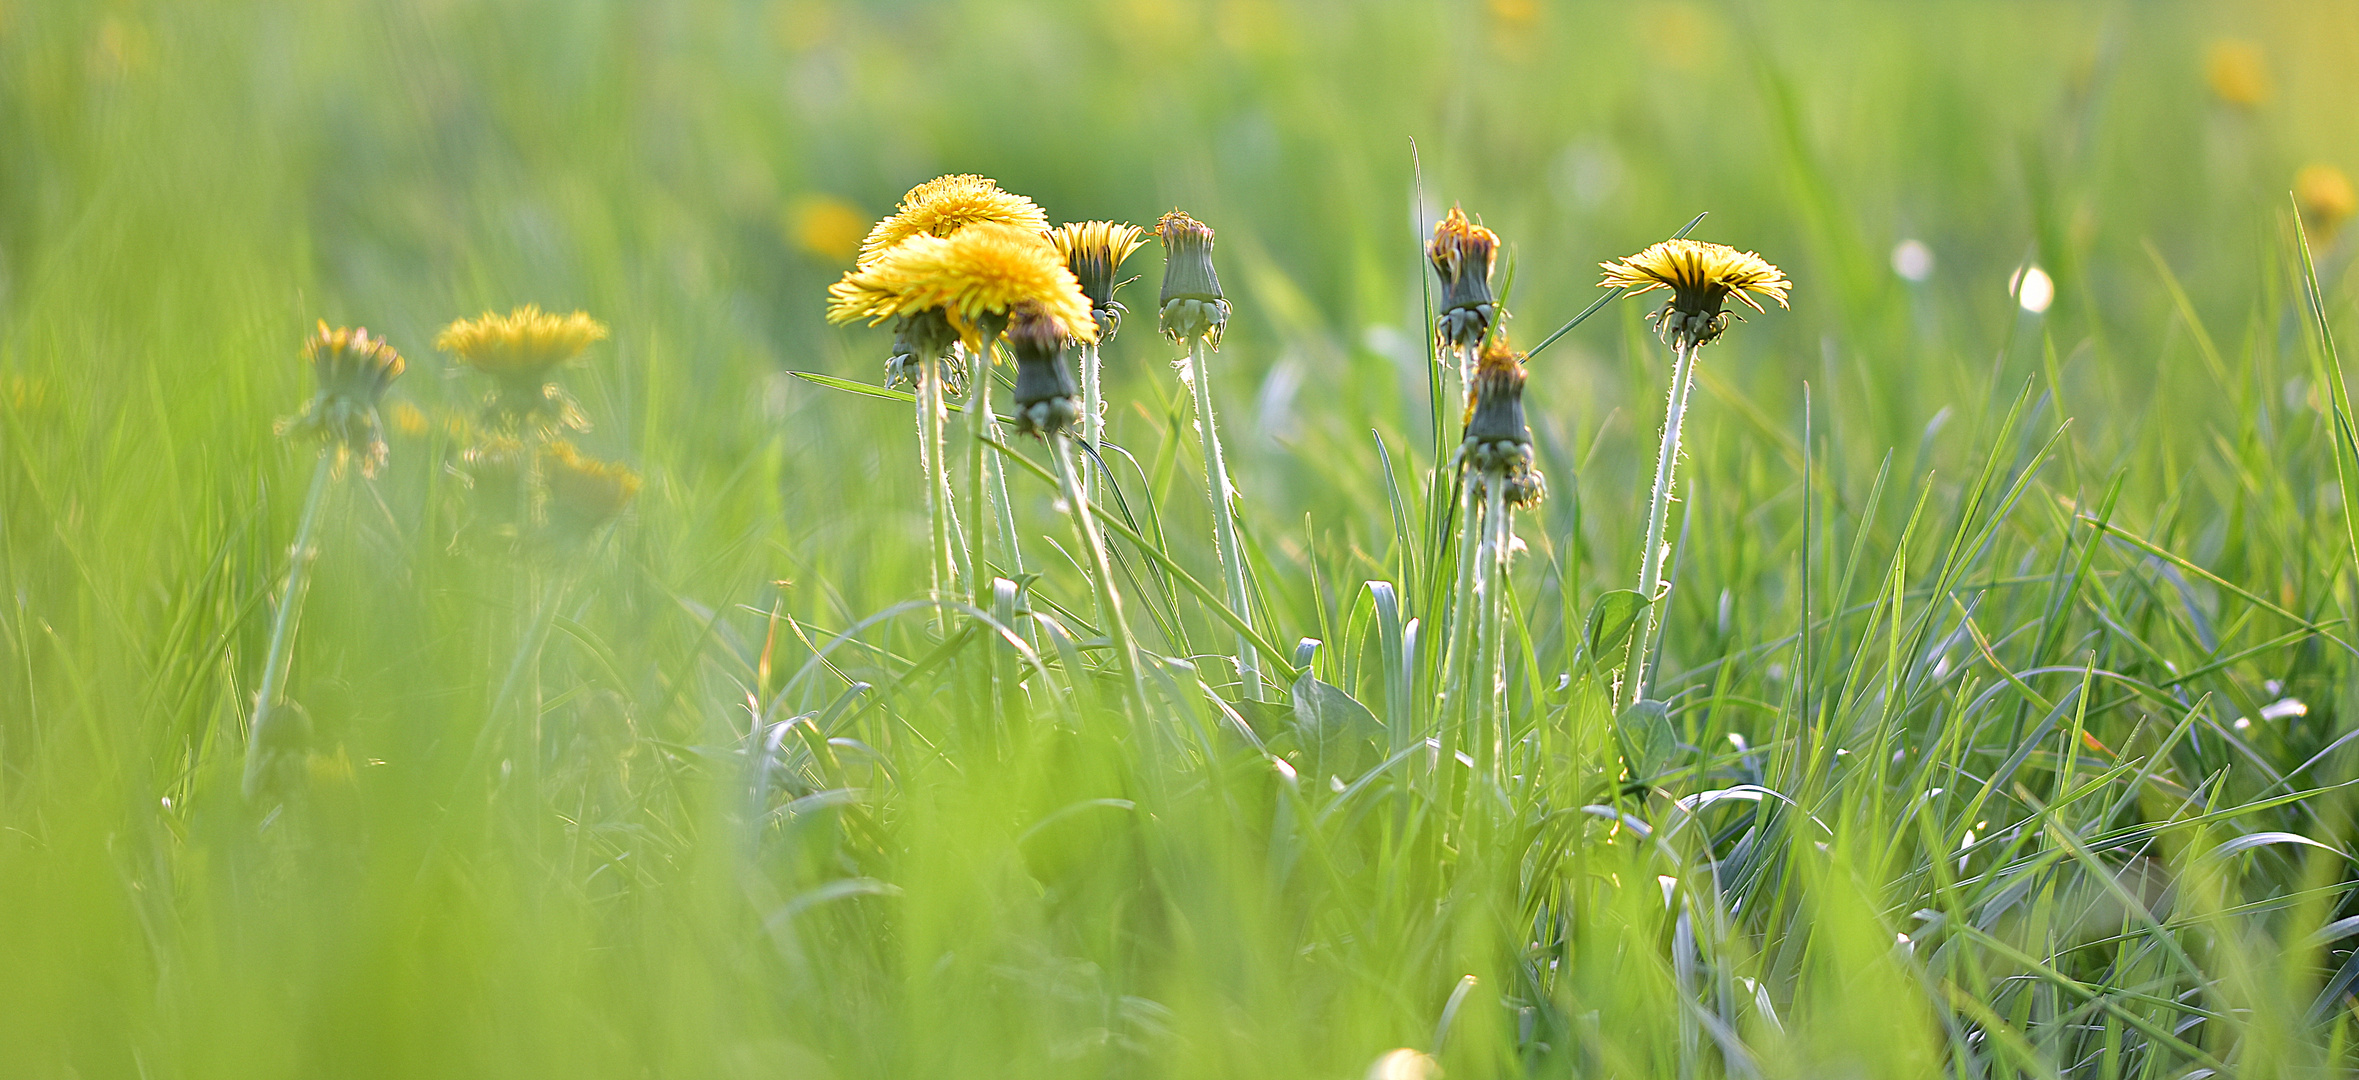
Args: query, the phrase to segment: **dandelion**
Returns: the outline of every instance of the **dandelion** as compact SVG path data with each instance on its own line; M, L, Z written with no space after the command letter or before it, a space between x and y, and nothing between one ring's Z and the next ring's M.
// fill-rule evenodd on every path
M1496 233L1472 221L1455 206L1437 226L1426 251L1442 286L1437 318L1437 336L1442 346L1467 351L1479 346L1490 329L1496 310L1491 283L1499 242ZM1462 369L1462 378L1472 376L1471 364Z
M1505 751L1504 669L1504 596L1515 509L1534 505L1545 495L1545 479L1534 466L1531 437L1522 400L1527 378L1523 357L1499 334L1482 351L1471 379L1459 461L1463 469L1458 597L1446 669L1453 696L1463 658L1472 656L1483 690L1476 717L1484 726L1476 745L1478 764L1489 766L1502 762Z
M971 225L945 237L912 236L850 272L830 288L829 320L840 324L866 318L870 324L939 309L968 346L977 350L1004 328L1010 312L1020 302L1033 301L1069 328L1077 340L1094 341L1098 334L1088 298L1054 246L1038 232L996 222Z
M2264 103L2272 96L2273 88L2264 53L2258 44L2246 40L2223 39L2210 42L2205 54L2204 71L2205 80L2215 95L2226 104L2252 109Z
M858 265L865 267L905 241L922 236L944 238L976 224L998 224L1037 233L1049 228L1046 214L1029 198L1002 190L994 180L979 175L959 174L940 177L914 187L903 197L895 213L876 224L859 247Z
M1038 231L994 221L966 225L947 236L913 235L830 287L829 319L839 323L865 318L872 323L937 310L977 358L964 406L972 431L966 461L974 482L971 519L981 521L986 483L996 495L1001 536L1014 571L1021 572L1012 516L997 459L985 456L984 445L991 414L989 369L994 345L1018 304L1035 304L1077 340L1095 341L1097 330L1088 299L1055 247ZM919 405L933 462L945 462L940 402ZM980 607L985 583L972 571L974 555L965 556L966 578ZM947 501L935 516L938 547L948 545ZM936 493L945 501L951 497L944 469ZM937 584L947 588L948 576L937 569Z
M1079 352L1084 442L1095 448L1103 439L1100 344L1113 339L1127 310L1113 295L1125 282L1118 277L1120 265L1144 243L1142 229L1125 223L1090 221L1063 225L1050 232L1049 239L1058 249L1090 302L1100 341L1080 343ZM1082 487L1091 491L1090 475L1084 473Z
M248 735L242 782L243 793L250 801L265 797L289 771L284 765L302 758L309 728L299 712L291 716L279 707L289 667L291 648L310 580L309 568L316 555L315 536L326 489L348 457L359 457L364 475L372 475L388 456L378 409L384 392L406 365L389 344L359 328L330 328L323 320L304 346L302 355L312 365L318 386L305 412L281 428L325 440L332 451L321 453L299 515L285 585L274 617Z
M2359 192L2355 192L2352 182L2341 169L2325 164L2311 164L2298 171L2294 177L2293 190L2304 226L2323 240L2330 240L2343 222L2359 211Z
M1653 636L1656 603L1666 585L1664 573L1667 550L1664 540L1669 505L1673 498L1681 435L1698 349L1723 335L1731 314L1723 306L1732 296L1758 312L1764 310L1752 294L1767 296L1786 308L1791 283L1781 270L1758 255L1721 245L1677 238L1656 244L1635 255L1601 265L1605 272L1601 287L1627 290L1635 295L1662 288L1672 296L1652 317L1663 340L1673 348L1675 361L1641 555L1640 592L1648 601L1622 671L1623 686L1632 704L1644 697L1646 644Z
M1177 209L1160 218L1155 233L1164 246L1166 259L1160 309L1160 328L1172 342L1189 347L1187 378L1193 392L1215 526L1215 549L1222 563L1230 608L1250 628L1252 611L1234 513L1235 495L1219 440L1208 375L1208 350L1217 348L1231 309L1223 294L1212 260L1214 230ZM1257 657L1248 634L1238 633L1236 664L1244 700L1260 700L1262 685Z
M317 387L303 413L285 425L290 432L322 439L330 445L339 464L348 458L358 458L364 475L373 476L388 456L379 404L388 386L405 370L405 362L383 338L372 338L365 328L331 328L321 320L316 333L305 342L302 355L312 366Z
M548 531L555 538L567 540L583 538L620 516L626 510L642 486L641 477L624 465L583 455L570 442L558 441L551 444L543 463Z
M461 363L495 379L496 391L486 413L505 422L556 422L568 427L585 428L587 423L569 397L550 381L553 372L579 355L588 346L609 336L607 327L580 310L561 316L527 303L504 316L488 312L474 319L454 321L437 334L435 348L456 356Z
M1633 296L1663 288L1673 295L1652 317L1662 338L1676 348L1713 343L1725 331L1730 315L1722 306L1732 296L1758 312L1765 309L1749 294L1760 293L1786 306L1790 283L1779 269L1753 252L1738 252L1726 246L1688 239L1673 239L1658 243L1623 260L1600 264L1605 274L1600 287L1625 289Z

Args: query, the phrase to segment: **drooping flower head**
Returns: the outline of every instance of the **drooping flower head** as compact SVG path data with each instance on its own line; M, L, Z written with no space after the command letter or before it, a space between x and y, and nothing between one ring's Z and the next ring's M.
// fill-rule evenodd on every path
M1545 479L1535 467L1531 436L1522 399L1527 379L1524 354L1514 350L1501 333L1487 343L1480 354L1469 391L1461 455L1469 468L1482 475L1482 483L1502 482L1506 502L1519 508L1536 504L1546 495Z
M317 387L303 414L284 424L287 430L321 438L332 444L341 460L358 457L363 474L373 476L388 456L378 404L391 382L405 370L405 362L384 339L371 337L365 328L330 328L323 320L305 343L302 356L313 366Z
M1493 231L1471 220L1455 206L1436 227L1427 252L1443 289L1437 306L1437 336L1444 347L1465 347L1481 343L1497 311L1491 285L1499 239Z
M570 442L558 441L552 443L543 461L547 521L551 534L560 539L580 539L623 513L642 486L640 477L626 466L582 455Z
M1014 396L1018 431L1045 436L1062 432L1078 418L1082 406L1073 372L1065 357L1071 338L1065 326L1037 302L1027 301L1016 306L1006 333L1017 368Z
M1144 244L1142 230L1132 225L1101 220L1060 225L1048 234L1089 299L1102 340L1110 340L1118 330L1120 321L1127 309L1113 297L1115 292L1124 282L1117 277L1120 264Z
M558 316L529 303L503 315L487 312L475 319L454 321L441 331L434 342L437 349L455 355L461 363L496 379L498 389L489 411L508 420L545 420L552 417L569 426L586 426L570 399L549 382L551 374L592 344L609 336L607 327L580 310Z
M1064 324L1078 340L1097 340L1088 300L1052 244L1038 231L993 222L967 226L946 237L914 236L891 248L870 265L852 271L830 288L829 320L841 323L865 318L872 324L937 308L968 345L978 350L1002 330L1015 306L1032 300Z
M1160 301L1161 331L1177 344L1202 338L1217 348L1230 311L1212 261L1214 230L1176 208L1159 219L1154 235L1164 245L1166 261Z
M1785 307L1791 283L1782 271L1753 252L1740 252L1723 245L1681 238L1660 242L1633 256L1600 265L1605 272L1601 287L1627 289L1634 295L1667 288L1673 296L1653 317L1664 340L1680 347L1712 343L1724 332L1729 317L1722 305L1732 296L1757 311L1765 310L1750 294L1766 295Z
M895 213L876 224L862 243L856 266L865 268L896 246L916 236L946 237L972 225L991 223L1039 232L1048 229L1047 215L1029 198L1003 190L990 178L967 173L939 177L911 189L902 199Z

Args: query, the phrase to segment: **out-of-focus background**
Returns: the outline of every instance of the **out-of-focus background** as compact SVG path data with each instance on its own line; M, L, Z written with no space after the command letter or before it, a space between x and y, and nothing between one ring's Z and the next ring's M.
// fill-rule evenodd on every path
M1754 316L1708 352L1689 452L1728 499L1704 525L1784 544L1806 398L1820 466L1846 491L1865 487L1889 448L1897 477L1972 475L1986 423L2032 378L2066 402L2081 498L2118 466L2141 520L2184 513L2214 555L2335 502L2306 485L2243 518L2220 470L2194 467L2224 440L2318 408L2307 363L2291 358L2306 332L2287 301L2291 192L2306 206L2331 314L2347 314L2359 8L2333 3L1549 3L1542 0L1105 0L1098 2L460 0L0 0L0 811L0 1056L17 1076L773 1075L933 1066L866 1049L929 1022L881 985L829 985L880 1027L817 1033L777 1018L811 947L749 930L713 809L662 783L737 708L702 652L760 653L767 610L833 630L922 589L925 517L905 409L794 379L793 370L877 381L886 331L823 324L824 289L908 186L945 172L986 173L1063 219L1151 220L1177 206L1212 225L1235 314L1214 366L1233 458L1287 642L1392 558L1378 440L1404 475L1427 469L1423 233L1454 203L1500 232L1514 339L1528 347L1595 298L1598 261L1634 252L1708 210L1695 236L1761 252L1794 278L1793 309ZM564 859L516 863L495 811L447 815L472 728L509 657L489 636L502 584L451 519L458 436L483 390L430 344L446 321L525 303L593 313L613 332L564 378L594 425L576 441L647 480L560 630L585 756ZM340 486L292 682L327 765L362 776L343 842L263 853L228 781L310 455L273 431L310 393L300 342L318 319L383 332L411 365L391 394L392 464L372 485ZM1535 358L1527 400L1557 495L1531 520L1535 546L1587 549L1595 588L1626 584L1667 361L1625 301ZM1160 251L1132 261L1134 325L1107 352L1115 438L1166 471L1182 394L1150 317ZM1687 620L1765 639L1791 585L1704 553ZM2317 570L2289 554L2253 587L2274 597ZM1201 498L1170 498L1172 535L1201 536ZM1045 490L1030 488L1026 528L1059 529Z

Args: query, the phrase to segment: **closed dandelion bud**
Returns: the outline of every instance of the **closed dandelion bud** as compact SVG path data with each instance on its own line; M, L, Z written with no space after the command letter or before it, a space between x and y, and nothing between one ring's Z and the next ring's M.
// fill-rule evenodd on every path
M1047 234L1060 252L1089 301L1102 341L1112 339L1127 309L1113 297L1122 282L1117 275L1121 264L1144 243L1141 229L1133 225L1102 221L1063 224Z
M1780 269L1750 251L1741 253L1723 245L1681 238L1660 242L1635 255L1613 262L1600 264L1605 272L1600 287L1627 289L1633 296L1659 289L1670 290L1671 298L1652 317L1663 340L1680 349L1712 343L1723 333L1731 316L1722 306L1732 296L1758 312L1765 310L1749 293L1765 294L1785 307L1791 283Z
M1481 353L1470 388L1462 452L1470 467L1485 472L1508 470L1530 461L1530 436L1522 401L1526 377L1521 355L1508 346L1503 338L1495 338Z
M927 362L944 360L959 337L940 308L934 308L896 318L894 341L887 362L887 387L904 383L915 385L921 380Z
M636 495L642 482L635 472L618 463L601 461L581 454L571 444L560 441L551 444L543 463L547 522L550 533L560 539L581 539L621 515Z
M1499 238L1492 231L1469 220L1461 209L1454 207L1436 227L1427 251L1442 288L1437 311L1437 337L1447 347L1464 347L1479 344L1489 329L1497 311L1490 280L1495 264Z
M436 348L454 355L461 363L495 379L495 393L486 411L488 417L509 423L587 427L573 401L550 381L555 370L575 358L591 344L608 337L607 327L580 310L561 317L527 304L503 316L488 312L475 319L452 322L436 337Z
M1176 209L1160 218L1155 234L1165 248L1166 263L1160 302L1160 324L1162 332L1177 344L1201 338L1217 348L1230 310L1222 291L1212 259L1214 230Z
M1045 436L1061 433L1079 417L1081 405L1073 371L1064 358L1069 337L1062 325L1037 304L1028 303L1017 307L1006 333L1017 368L1014 396L1017 426L1020 432Z
M290 430L327 440L341 459L358 457L364 475L374 475L388 454L378 405L391 382L405 370L404 360L381 338L372 338L365 328L330 328L323 320L304 346L303 355L313 366L317 387L303 414L284 425Z

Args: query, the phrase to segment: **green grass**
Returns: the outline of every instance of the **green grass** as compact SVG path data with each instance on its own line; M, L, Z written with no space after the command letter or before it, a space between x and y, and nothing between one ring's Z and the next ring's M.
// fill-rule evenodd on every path
M1357 1076L1395 1046L1433 1053L1452 1076L2281 1077L2352 1067L2357 755L2340 741L2358 658L2353 419L2326 323L2351 336L2351 235L2299 248L2284 192L2300 164L2359 165L2347 128L2359 19L2332 5L1431 4L1407 0L761 3L0 0L0 1074L29 1077L496 1077ZM1214 226L1235 316L1211 368L1266 638L1319 640L1297 705L1237 706L1188 396L1151 324L1157 251L1133 261L1132 321L1107 353L1119 584L1150 662L1150 706L1126 714L1040 445L1007 443L1034 610L999 637L924 607L928 530L908 408L790 376L877 381L886 335L822 324L822 291L844 265L795 244L795 209L823 196L881 215L908 185L947 170L989 173L1065 220L1189 211ZM1497 779L1420 750L1457 730L1432 705L1453 557L1425 358L1422 228L1457 201L1507 239L1517 340L1535 342L1594 299L1595 265L1678 230L1764 253L1795 278L1794 300L1703 351L1687 438L1653 711L1618 720L1585 627L1600 596L1632 586L1670 359L1626 300L1539 356L1527 397L1552 497L1519 520L1508 662L1514 749ZM527 302L595 313L614 333L564 378L595 426L577 441L647 478L632 512L586 546L510 559L460 479L460 417L485 391L430 347L445 321ZM297 349L316 318L383 331L411 361L392 398L433 422L394 437L385 473L330 486L288 686L306 728L275 798L240 797L245 735L314 455L273 432L311 393ZM2202 58L2221 36L2260 43L2274 92L2250 109L2211 96ZM2026 315L2004 286L2027 260L2054 275L2054 307ZM1904 237L1939 257L1922 284L1886 265Z

